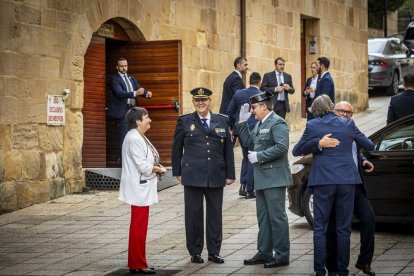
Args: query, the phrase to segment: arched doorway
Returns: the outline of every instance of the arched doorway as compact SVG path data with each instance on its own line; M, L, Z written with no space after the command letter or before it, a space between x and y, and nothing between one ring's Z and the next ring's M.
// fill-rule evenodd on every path
M120 56L128 59L128 73L134 76L142 86L154 93L151 99L138 98L138 105L148 108L153 123L147 135L160 152L161 162L167 166L171 164L171 148L175 125L179 112L174 106L179 102L181 89L181 41L146 41L138 29L130 22L121 18L115 18L104 23L98 31L93 34L90 44L85 55L84 77L83 135L82 164L83 168L107 168L120 167L118 160L120 156L120 145L116 131L115 122L110 118L106 116L106 109L112 95L110 84L113 75L116 71L115 67L116 61Z

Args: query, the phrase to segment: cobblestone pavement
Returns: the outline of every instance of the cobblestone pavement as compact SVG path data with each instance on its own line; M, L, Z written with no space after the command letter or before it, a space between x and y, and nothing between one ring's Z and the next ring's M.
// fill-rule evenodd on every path
M117 200L117 191L96 191L87 193L71 195L0 216L0 275L106 275L123 275L122 271L118 274L112 272L127 268L127 248L130 214L130 207ZM208 262L201 264L192 264L185 245L183 205L183 190L180 184L159 192L160 202L150 208L150 225L148 233L147 253L149 264L156 267L158 275L169 275L172 270L180 271L174 275L254 275L259 274L300 275L312 275L313 267L313 255L312 232L305 219L288 212L290 228L291 251L290 266L281 268L265 269L262 265L250 266L243 266L243 259L253 256L256 251L256 241L258 229L255 211L255 200L246 200L238 196L239 183L225 188L223 214L223 241L221 254L225 259L225 264L215 264ZM376 234L376 245L373 266L378 275L414 275L414 231L410 229L414 226L392 225L379 228ZM370 99L370 109L355 115L358 128L368 134L385 125L389 97L375 97ZM352 234L352 243L350 269L351 275L364 275L353 267L359 251L359 235L356 227ZM302 134L301 132L290 133L292 146ZM235 149L236 159L241 160L241 150ZM207 254L205 249L202 256L207 260Z

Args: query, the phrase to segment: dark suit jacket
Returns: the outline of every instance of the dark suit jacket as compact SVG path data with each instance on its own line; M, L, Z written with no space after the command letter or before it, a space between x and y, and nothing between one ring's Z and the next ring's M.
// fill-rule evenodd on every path
M234 70L226 79L224 83L223 84L223 90L222 99L219 111L219 113L224 114L226 114L227 109L230 102L234 95L237 90L240 90L245 88L245 86L242 79Z
M403 117L407 116L411 114L414 114L414 90L405 90L405 91L401 93L391 97L390 104L388 110L387 120L387 124L389 124Z
M117 73L113 75L111 82L111 87L113 95L110 102L108 109L108 116L112 117L116 119L121 119L127 111L129 107L128 106L128 98L134 99L134 92L128 92L125 82L119 74ZM138 90L141 86L134 77L128 75L131 84L134 91ZM142 96L146 97L146 92Z
M335 92L334 83L332 78L329 72L327 72L323 77L318 80L317 88L315 94L315 98L323 94L324 94L328 95L331 99L334 104L335 102Z
M197 112L178 117L172 148L172 172L173 176L181 176L181 181L184 186L201 187L224 187L226 184L226 179L235 179L235 169L233 149L233 145L229 131L229 125L227 116L218 114L211 113L211 119L208 132L204 128Z
M270 71L272 72L265 73L263 79L261 87L262 92L263 91L268 91L274 94L273 100L275 106L275 104L277 100L278 93L273 92L278 85L278 84L275 71ZM293 86L292 79L291 75L287 74L288 73L283 72L283 75L284 83L289 84L291 88L288 90L284 90L285 98L285 104L286 112L290 112L290 110L288 94L292 94L296 91L295 90Z
M308 181L308 186L331 184L361 184L362 180L358 169L354 162L352 152L352 144L354 140L360 148L370 151L374 150L374 143L366 137L355 125L353 120L338 117L333 113L328 113L321 117L317 117L307 122L306 128L299 142L294 147L292 153L295 156L306 154L313 153L313 161ZM332 133L332 137L338 139L341 143L336 147L319 150L318 143L321 138L328 133Z
M252 96L257 94L261 92L258 88L254 87L251 86L251 87L244 89L236 91L236 92L229 105L226 113L229 117L230 125L230 127L233 131L233 135L238 136L238 131L236 127L235 129L235 124L239 122L239 115L241 106L246 103L249 103L249 98ZM256 120L254 115L251 115L247 122L248 122L249 129L252 130L258 121Z

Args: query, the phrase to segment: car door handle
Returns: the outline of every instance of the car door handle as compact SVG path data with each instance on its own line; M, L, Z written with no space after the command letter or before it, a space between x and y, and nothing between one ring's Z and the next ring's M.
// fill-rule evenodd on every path
M383 154L377 153L372 153L371 151L370 155L373 156L377 157L379 159L387 159L388 157L388 156Z

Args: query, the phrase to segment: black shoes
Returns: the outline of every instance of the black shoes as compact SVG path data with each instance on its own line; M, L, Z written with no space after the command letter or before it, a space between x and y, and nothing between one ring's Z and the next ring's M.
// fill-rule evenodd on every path
M239 191L239 196L241 196L245 197L247 193L246 192L243 185L241 185Z
M371 269L370 265L365 265L360 263L356 263L355 267L358 269L359 269L365 274L370 276L374 276L376 275L374 271Z
M132 274L156 274L156 271L152 268L148 268L146 269L129 269L129 273Z
M271 260L273 261L267 262L264 264L264 268L271 268L284 266L288 266L289 264L288 260L287 262L282 262L275 259Z
M264 264L267 262L264 260L259 259L255 256L249 259L244 260L244 265L249 265Z
M247 192L245 198L247 199L251 199L256 198L255 191L254 190L251 192Z
M204 260L200 254L196 254L191 257L191 262L194 263L204 263Z
M215 263L224 263L224 260L220 255L214 254L213 255L209 255L208 257L208 261L211 261Z

